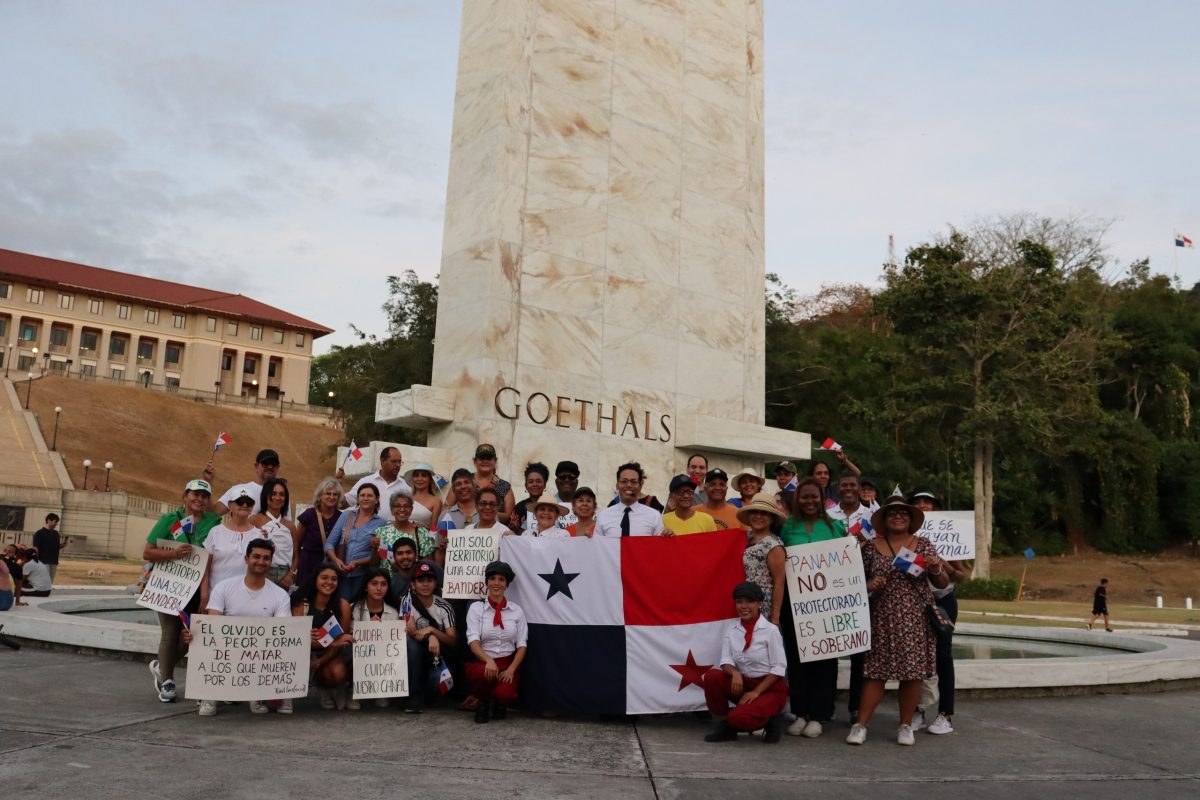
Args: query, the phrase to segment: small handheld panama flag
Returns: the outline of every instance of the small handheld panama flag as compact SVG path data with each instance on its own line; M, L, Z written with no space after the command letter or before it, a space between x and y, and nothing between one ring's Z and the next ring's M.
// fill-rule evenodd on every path
M898 553L893 561L893 565L910 575L914 577L920 577L925 571L925 561L923 556L904 546Z
M876 537L875 531L869 520L864 518L856 522L849 529L849 534L861 536L865 539L872 540Z
M831 498L827 498L825 501L825 509L830 510L837 506L837 502Z
M193 526L193 518L189 516L175 522L170 529L171 537L178 541L186 541L192 530Z
M1193 240L1184 235L1176 233L1175 238L1175 246L1183 248L1194 248Z
M455 530L457 526L451 517L447 514L442 517L438 524L437 529L439 531L444 531Z
M322 632L318 642L322 647L327 647L333 643L336 639L344 634L344 631L335 617L332 616L318 629Z
M360 460L363 456L361 449L357 447L355 442L351 440L343 466L347 463L354 463Z
M448 693L454 686L454 680L451 671L446 663L442 660L439 672L439 681L438 688L439 694L444 695Z
M839 451L843 449L842 446L831 437L827 437L818 449L829 451Z
M439 474L435 474L433 477L433 481L439 493L444 492L446 487L448 484L448 480L443 476Z
M401 618L407 620L411 614L412 604L410 595L406 594L402 600L400 608L400 612Z
M218 435L214 444L213 451L215 453L221 449L225 445L231 443L232 439L230 435L224 432L218 433Z
M190 614L184 610L180 610L178 613L179 619L180 617L182 623L185 630L190 630L190 623L191 621Z

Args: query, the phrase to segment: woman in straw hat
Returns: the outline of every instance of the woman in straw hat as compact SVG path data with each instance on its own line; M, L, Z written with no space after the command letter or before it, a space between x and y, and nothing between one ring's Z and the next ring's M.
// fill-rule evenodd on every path
M936 639L925 609L934 605L930 585L942 589L949 583L945 565L928 539L916 535L924 521L924 514L897 492L871 517L877 536L862 545L870 604L872 634L871 647L864 665L864 685L857 717L846 740L851 745L865 742L869 722L884 693L885 681L899 680L900 725L896 741L903 746L915 744L912 723L923 681L935 673Z
M785 555L783 542L772 530L772 525L780 523L787 517L778 507L773 497L768 494L757 494L737 512L737 519L748 528L748 542L743 554L743 562L747 581L755 583L762 590L764 597L760 611L772 623L778 626L784 595L785 577Z

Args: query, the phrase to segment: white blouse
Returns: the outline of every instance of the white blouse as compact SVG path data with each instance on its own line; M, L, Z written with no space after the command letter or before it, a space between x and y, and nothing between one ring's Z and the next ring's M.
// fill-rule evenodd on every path
M485 653L493 659L512 655L516 649L527 646L527 624L525 615L522 609L510 600L506 604L500 612L504 628L494 625L495 609L485 600L475 602L469 607L467 617L467 632L468 644L478 641Z

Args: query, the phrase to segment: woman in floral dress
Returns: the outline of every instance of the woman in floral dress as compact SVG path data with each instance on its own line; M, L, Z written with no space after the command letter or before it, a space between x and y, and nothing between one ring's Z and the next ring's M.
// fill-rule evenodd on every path
M906 502L902 496L894 495L871 518L877 537L862 544L870 603L872 638L864 669L864 685L857 717L846 740L850 744L864 744L870 719L882 698L886 680L899 680L900 725L896 742L902 745L915 744L911 723L918 702L922 681L935 673L936 640L925 609L934 603L929 583L942 589L948 582L945 566L928 540L915 535L924 522L923 513ZM923 568L903 569L894 562L907 549L923 559Z

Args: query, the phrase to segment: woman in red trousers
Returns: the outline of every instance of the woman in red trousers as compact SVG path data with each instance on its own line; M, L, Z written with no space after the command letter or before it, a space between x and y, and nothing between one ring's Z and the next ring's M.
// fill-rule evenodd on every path
M527 624L523 610L505 598L506 589L515 576L510 566L502 561L488 563L485 570L487 592L485 599L471 604L467 614L467 639L470 651L477 661L467 663L465 670L478 703L475 713L476 723L486 723L490 718L505 719L508 705L516 699L519 685L519 668L526 654Z

